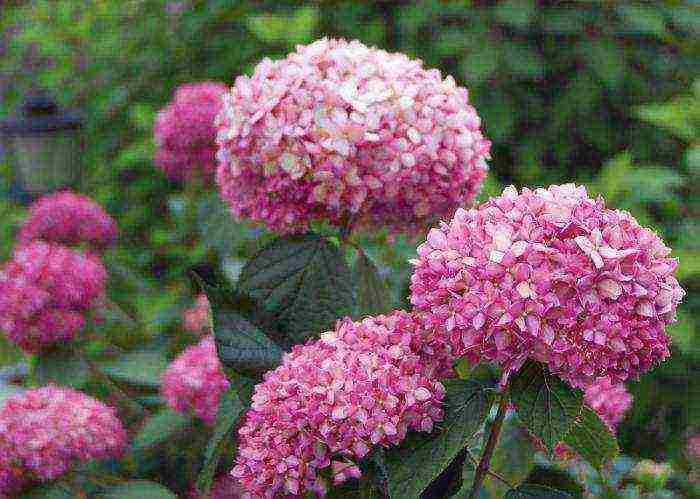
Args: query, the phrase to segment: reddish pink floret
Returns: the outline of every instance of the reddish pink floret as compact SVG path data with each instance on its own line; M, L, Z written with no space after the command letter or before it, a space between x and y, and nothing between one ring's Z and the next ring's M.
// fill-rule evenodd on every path
M71 471L76 464L94 460L117 458L121 456L126 446L126 433L114 410L101 402L73 389L47 386L41 388L28 390L7 399L0 412L0 485L11 487L0 491L6 493L16 489L24 481L47 481ZM3 479L8 476L13 477L9 482Z
M206 334L211 332L211 310L209 302L205 294L200 294L197 298L196 305L184 311L184 326L186 330L197 335Z
M57 244L37 241L16 250L11 261L6 264L0 273L0 329L5 332L10 340L28 352L37 352L46 347L71 340L77 332L84 327L87 314L103 300L105 291L106 271L99 259L93 255L82 253Z
M283 357L282 365L264 376L264 381L255 388L251 408L239 433L239 450L232 474L253 497L277 497L286 494L300 495L307 491L323 493L329 480L337 484L360 474L357 462L366 456L374 445L388 446L400 443L409 430L430 431L443 416L441 405L445 391L437 377L435 368L416 354L420 343L413 328L404 326L414 321L406 312L397 312L387 316L369 317L357 323L347 319L338 323L335 330L323 334L320 339L296 346Z
M67 191L42 197L30 207L29 215L22 227L18 237L19 243L26 244L36 240L41 240L69 245L79 245L84 243L93 248L103 248L114 243L118 234L117 223L103 208L90 198Z
M281 61L263 60L255 69L252 77L239 76L227 97L218 120L219 166L216 177L223 197L235 217L256 220L279 232L303 231L314 220L328 221L340 227L349 219L354 227L387 227L393 232L416 233L440 217L450 217L457 207L471 203L479 191L487 170L490 142L482 135L480 118L469 102L467 89L457 86L451 76L443 79L438 69L424 70L421 60L412 60L404 55L367 47L360 42L324 39L300 47Z
M182 85L175 92L173 101L158 113L154 129L156 148L155 163L173 180L186 180L199 176L206 182L212 182L216 166L216 137L215 118L222 106L222 97L228 90L225 85L213 81Z
M163 376L162 393L168 405L177 412L192 413L209 425L215 424L220 397L229 387L229 383L224 373L216 352L216 347L212 336L206 336L199 344L189 347L174 360L167 369Z
M664 328L675 320L675 311L685 293L673 275L678 262L669 256L670 250L654 232L639 225L629 213L606 208L602 199L590 199L584 188L570 184L542 189L517 191L512 187L475 209L457 211L452 221L430 231L426 242L419 246L411 283L412 303L424 316L429 329L433 327L435 348L449 348L454 356L466 355L472 362L491 361L502 366L506 375L529 357L547 364L550 370L577 385L585 385L599 377L607 377L616 384L639 376L669 355L669 340Z

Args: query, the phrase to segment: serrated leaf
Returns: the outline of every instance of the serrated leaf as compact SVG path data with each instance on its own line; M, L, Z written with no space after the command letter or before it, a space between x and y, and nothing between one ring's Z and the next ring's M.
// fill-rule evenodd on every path
M556 444L563 439L581 412L583 404L583 396L582 391L571 387L559 378L547 372L541 364L530 360L525 363L517 374L511 380L509 393L513 402L517 407L518 415L520 419L531 432L542 440L547 449L551 452Z
M485 385L470 380L449 380L444 383L446 388L445 406L445 418L438 428L429 435L418 433L411 434L399 447L387 450L385 459L390 497L405 499L418 498L430 484L450 463L479 429L488 415L493 399L491 392L487 390Z
M271 327L267 327L264 333L259 324L268 320L262 316L255 303L247 296L237 291L223 286L215 287L198 279L200 285L207 296L211 305L214 333L218 357L224 365L242 373L259 374L277 366L282 354L282 350L280 345L287 346L288 341ZM272 338L265 333L272 332ZM253 317L261 322L254 322Z
M242 291L260 302L262 308L273 316L275 325L295 343L299 343L332 327L336 320L352 313L353 293L351 275L340 251L326 239L316 234L282 236L266 246L249 261L242 271L239 284Z
M225 449L227 443L233 443L236 425L248 406L241 399L237 392L233 390L229 390L220 399L215 427L204 454L204 462L197 480L197 489L204 494L207 494L211 488L220 458Z
M182 414L169 409L165 409L147 419L142 427L134 439L133 446L135 450L139 450L149 448L160 444L168 440L170 437L186 428L191 422L190 418Z
M365 253L361 252L356 261L353 269L354 281L357 285L356 314L357 318L369 315L379 315L387 313L392 310L392 300L389 289L385 280L380 277L377 267Z
M132 384L156 387L160 385L162 375L168 364L167 360L164 355L158 352L148 351L134 351L123 355L115 360L99 362L99 366L102 371L112 377Z
M97 497L104 499L176 499L176 495L165 487L155 482L147 480L132 480L110 487Z
M585 405L580 415L577 419L563 440L586 460L599 469L607 462L615 457L619 454L619 449L617 441L615 437L607 426L601 419L596 412Z
M525 484L510 490L505 494L505 499L564 499L574 497L566 492L541 485L533 484Z
M49 383L76 388L81 388L88 382L90 373L88 365L83 358L69 351L57 351L41 354L37 360L34 372L35 379L39 385L45 385Z

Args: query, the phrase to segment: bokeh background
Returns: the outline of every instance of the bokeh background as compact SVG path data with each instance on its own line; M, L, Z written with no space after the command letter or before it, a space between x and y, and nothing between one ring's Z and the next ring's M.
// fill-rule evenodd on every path
M147 325L145 333L115 332L117 341L127 344L147 339L166 344L174 354L189 340L182 333L182 310L194 301L187 271L205 264L234 278L262 231L230 222L213 189L170 182L153 165L152 120L180 83L214 79L231 84L236 75L249 72L262 57L281 57L297 45L324 36L343 37L407 54L452 75L466 87L493 143L490 175L482 197L494 194L507 184L538 186L575 181L604 196L610 205L630 210L641 223L655 227L680 259L679 276L688 293L671 333L675 339L672 359L637 383L629 385L636 402L619 430L624 453L668 462L682 469L689 467L685 446L689 436L700 431L700 233L700 5L682 1L630 2L477 1L353 2L102 0L0 1L0 119L12 114L27 93L37 88L49 89L63 106L81 110L86 118L83 191L98 199L118 221L123 235L120 248L107 254L115 290L133 298L130 311ZM10 164L0 156L0 258L7 259L24 209L15 202ZM376 248L396 279L397 294L403 292L408 271L405 261L414 245L406 243ZM18 352L3 344L2 363L14 363Z

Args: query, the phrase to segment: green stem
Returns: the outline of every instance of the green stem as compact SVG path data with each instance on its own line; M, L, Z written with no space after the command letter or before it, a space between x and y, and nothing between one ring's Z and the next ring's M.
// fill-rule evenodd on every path
M478 465L475 472L475 476L470 494L468 499L474 499L477 497L485 478L490 472L489 464L496 447L507 411L508 407L508 399L505 389L500 400L496 417L491 427L490 434Z

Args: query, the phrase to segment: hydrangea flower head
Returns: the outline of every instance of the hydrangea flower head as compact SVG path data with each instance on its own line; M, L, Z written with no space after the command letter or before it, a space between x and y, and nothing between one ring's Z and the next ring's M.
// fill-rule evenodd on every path
M256 68L252 77L238 76L218 118L219 167L216 175L222 194L236 217L259 221L278 232L302 231L314 220L325 220L342 227L350 219L354 226L388 227L394 232L415 232L425 228L432 220L451 215L456 207L470 203L479 191L487 169L490 142L482 136L480 119L469 102L467 89L457 86L451 76L443 79L438 69L424 69L420 60L366 46L357 41L323 39L301 47L281 61L263 60Z
M685 294L673 274L678 262L668 256L671 251L653 231L643 227L627 212L606 208L602 199L589 199L584 187L569 184L536 190L508 188L502 194L471 210L458 209L450 223L444 223L429 232L426 242L419 246L411 283L412 303L438 332L436 342L450 346L455 356L467 355L471 361L490 360L502 366L506 375L519 367L528 357L546 363L551 371L576 385L586 385L598 377L607 377L615 384L637 377L669 355L669 338L665 332L665 326L675 320L675 310Z
M191 412L211 426L215 423L220 397L229 387L229 383L223 371L216 352L216 347L213 336L207 336L201 340L199 344L188 347L169 366L163 375L162 390L163 396L170 407L179 412Z
M93 248L102 248L110 245L116 240L118 233L116 222L103 208L90 198L68 191L47 195L41 198L30 207L29 214L20 231L18 239L22 244L27 244L35 240L41 240L69 245L78 245L85 243Z
M197 298L195 306L194 306L184 311L184 326L187 331L198 335L212 332L211 331L211 311L210 304L205 294L200 294Z
M615 433L618 425L623 418L625 413L632 405L633 397L627 390L623 384L613 384L607 376L599 379L587 386L584 390L584 399L586 404L595 411L596 411L613 433Z
M37 352L56 343L70 341L77 332L84 327L86 313L92 309L104 298L106 271L99 259L94 256L70 249L58 244L37 241L16 249L12 258L0 272L0 329L7 333L9 339L28 352Z
M13 467L15 475L20 469L25 479L44 481L51 480L70 471L78 463L119 457L126 447L126 433L114 410L99 401L72 389L47 386L36 389L31 389L8 398L0 411L0 453ZM4 476L8 472L6 467L0 474Z
M409 430L430 431L443 416L441 405L445 390L437 378L435 369L416 354L416 335L404 326L413 320L405 311L390 315L366 318L358 323L347 319L339 322L334 330L323 334L320 339L295 346L291 352L284 355L281 366L265 374L263 383L256 386L251 407L239 432L239 450L232 474L250 494L256 497L275 497L287 494L299 495L307 491L323 493L327 483L324 474L336 484L361 474L356 462L366 456L373 445L392 446L403 440Z
M172 180L186 180L199 175L206 181L212 181L216 165L216 140L215 118L222 106L222 97L228 90L224 84L213 82L203 82L182 85L175 92L173 101L158 113L154 129L156 148L155 162Z

